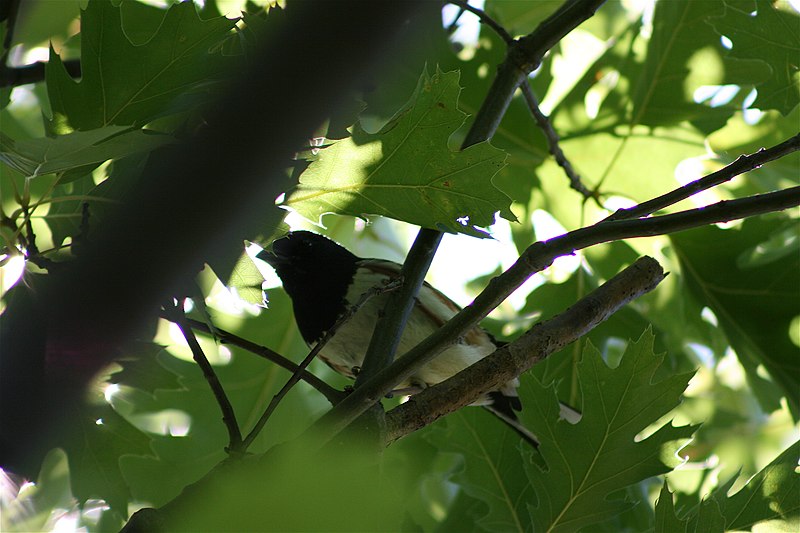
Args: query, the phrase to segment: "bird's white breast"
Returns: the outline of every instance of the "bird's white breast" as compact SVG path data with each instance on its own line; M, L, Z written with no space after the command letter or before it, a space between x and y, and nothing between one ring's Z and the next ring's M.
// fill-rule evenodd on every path
M361 367L378 316L385 306L389 294L381 294L371 298L346 322L339 328L334 336L322 350L320 356L339 372L353 376L353 367ZM405 382L398 384L398 388L418 387L423 388L443 381L494 351L496 347L485 332L477 328L458 342L448 347L433 360L421 368ZM416 307L412 313L400 342L396 356L402 356L439 328L445 322L457 313L459 307L429 286L424 285L417 298ZM348 289L347 298L348 302L357 302L362 294L373 287L383 285L398 268L392 263L386 263L386 269L381 268L381 262L373 262L371 268L361 267L354 281ZM519 383L515 380L502 389L514 392Z

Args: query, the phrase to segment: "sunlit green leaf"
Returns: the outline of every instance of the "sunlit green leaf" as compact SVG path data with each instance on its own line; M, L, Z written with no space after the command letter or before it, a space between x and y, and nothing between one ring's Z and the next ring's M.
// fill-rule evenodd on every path
M251 258L247 253L243 253L234 267L227 285L236 290L236 294L245 301L252 304L261 305L265 302L262 287L263 277Z
M676 514L673 497L665 482L656 505L656 520L655 533L673 533L709 531L796 531L800 525L800 475L796 472L797 460L800 450L800 442L796 442L749 480L745 486L733 494L728 496L735 477L722 484L706 499L693 509L683 512L684 518L679 518Z
M797 355L797 346L791 341L789 329L792 321L800 312L800 256L793 254L760 264L751 262L741 263L743 257L748 257L769 238L770 234L780 229L784 222L779 216L768 219L751 219L744 222L740 229L721 230L715 227L702 228L673 235L672 240L681 262L682 272L694 297L713 310L747 372L750 383L765 408L771 411L778 408L778 399L784 394L795 416L800 412L800 359ZM760 364L769 372L770 382L760 375Z
M721 14L725 10L722 2L698 2L678 0L658 3L653 18L653 33L649 41L645 64L634 93L633 123L651 125L674 124L684 120L702 120L708 129L710 120L717 121L710 129L718 129L733 112L731 107L724 106L712 107L694 102L694 91L703 86L715 86L744 82L753 83L765 79L768 73L759 62L733 61L728 60L718 34L706 21Z
M629 345L618 367L613 369L607 367L598 351L589 345L579 366L579 378L583 391L582 418L575 426L560 419L552 391L545 388L534 378L524 380L520 396L525 407L520 417L541 439L540 451L546 467L527 462L526 471L538 499L537 503L530 506L530 517L535 530L572 531L604 521L632 504L614 497L615 493L630 485L670 470L677 460L670 456L676 449L675 442L690 437L695 428L690 426L676 427L669 423L660 427L644 439L639 436L650 424L676 407L692 374L678 374L654 383L653 377L664 358L653 354L653 335L647 331L639 341Z
M449 135L463 123L465 115L457 109L457 97L460 90L457 72L444 73L438 72L432 76L424 73L411 100L378 134L369 134L358 125L354 127L352 137L338 141L321 151L318 157L302 175L298 187L291 192L284 204L316 223L324 213L335 213L366 217L375 213L425 227L480 236L487 236L480 228L492 225L496 211L509 220L516 219L509 208L511 199L492 185L492 177L504 165L505 153L486 143L481 143L460 152L451 151L446 143Z
M736 3L731 0L726 0L724 14L708 20L717 31L731 40L733 45L729 56L741 61L750 60L758 60L769 66L771 74L768 79L756 85L758 96L752 107L762 109L776 109L786 116L800 101L800 66L797 59L800 54L800 15L790 9L780 10L767 0L757 0L751 3Z
M219 73L220 64L209 51L211 46L226 35L235 22L223 17L201 21L192 2L183 2L172 5L157 28L152 26L152 37L142 44L132 44L123 26L120 7L112 4L110 0L91 0L81 14L81 80L77 83L67 73L59 56L52 49L46 71L48 90L56 127L61 133L70 129L86 130L112 125L127 125L142 123L162 112L176 96ZM124 21L126 26L137 28L139 11L135 11Z
M24 175L30 177L62 172L138 153L151 151L160 146L173 142L173 137L147 131L118 126L108 126L84 132L77 131L69 134L52 137L16 141L0 133L0 160Z

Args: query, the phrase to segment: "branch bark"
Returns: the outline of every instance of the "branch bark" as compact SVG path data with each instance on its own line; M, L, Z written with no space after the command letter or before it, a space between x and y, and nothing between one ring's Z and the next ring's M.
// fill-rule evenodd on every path
M643 257L579 301L564 312L546 321L538 323L530 330L515 341L500 348L490 355L445 381L426 389L387 413L387 444L432 423L439 418L472 403L484 394L497 388L531 368L535 364L583 336L629 302L654 289L665 277L664 271L655 259Z
M732 163L717 171L658 197L650 200L628 209L620 209L605 219L608 221L630 219L646 216L666 207L673 205L693 195L730 180L739 175L757 168L769 162L785 156L800 149L800 133L783 142L768 149L763 148L753 154L740 156Z
M232 406L213 368L204 353L191 327L188 323L182 307L184 302L180 300L172 309L164 309L170 317L170 320L177 324L180 330L192 352L193 358L200 368L221 410L223 422L228 432L229 443L226 449L227 453L239 453L242 442L242 435Z
M268 348L249 341L220 328L214 326L213 331L206 323L186 317L186 323L194 330L203 332L218 338L220 343L233 345L248 351L273 363L293 373L299 371L299 365ZM303 380L323 395L333 405L343 398L345 393L331 386L305 369L300 375ZM173 319L162 312L162 317L169 321Z

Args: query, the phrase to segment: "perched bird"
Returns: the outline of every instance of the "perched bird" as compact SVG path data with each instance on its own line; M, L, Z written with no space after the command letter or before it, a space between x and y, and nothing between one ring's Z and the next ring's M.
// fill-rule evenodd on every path
M387 260L360 258L328 238L308 231L294 231L274 242L271 251L262 251L258 257L272 265L292 300L296 322L304 339L309 346L314 345L348 308L357 302L366 291L399 276L401 265ZM370 299L348 320L341 325L320 352L319 357L340 374L353 378L361 366L372 335L377 317L385 306L389 294L381 294ZM433 360L416 371L406 382L398 384L398 389L417 391L445 380L496 350L498 343L483 329L476 327L469 331L456 343L448 347ZM459 305L425 282L420 290L395 356L400 357L439 328L460 310ZM517 422L514 412L522 407L516 392L519 382L515 379L474 404L483 405L506 422L525 438L535 444L535 437Z

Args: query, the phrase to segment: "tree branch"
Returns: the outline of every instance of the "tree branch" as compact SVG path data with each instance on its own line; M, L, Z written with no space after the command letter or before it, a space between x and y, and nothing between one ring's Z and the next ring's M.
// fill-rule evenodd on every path
M438 418L470 404L486 393L517 377L540 361L586 334L629 302L653 290L666 276L657 260L644 256L562 313L550 319L539 323L515 341L500 348L490 355L452 377L421 392L387 413L387 444L432 423Z
M545 54L549 50L576 27L593 16L598 9L604 4L606 0L566 0L558 10L540 24L533 33L519 39L514 47L509 51L509 55L518 68L527 75L538 67Z
M543 133L547 141L549 151L554 158L556 162L563 170L569 180L571 188L578 192L586 199L592 198L597 199L597 193L587 188L582 182L581 178L569 161L560 146L560 137L553 127L549 117L544 114L541 110L537 99L528 81L525 81L521 86L522 92L532 116Z
M620 209L608 217L607 221L637 218L649 215L658 210L674 204L704 190L708 189L730 180L739 175L757 168L768 162L778 159L800 149L800 133L785 141L768 149L763 148L753 154L739 156L734 162L719 170L663 195L627 209Z
M396 384L408 378L419 368L429 362L445 348L470 329L474 327L532 275L550 266L556 258L601 243L637 237L655 236L781 210L800 205L800 186L789 189L736 200L720 202L707 207L644 219L613 221L602 221L592 226L576 230L552 239L532 244L507 271L490 281L486 288L473 302L458 313L440 329L385 369L323 416L311 431L317 432L316 437L326 441L341 430L393 388Z
M486 14L483 10L468 4L468 2L463 0L450 0L447 2L458 7L463 11L467 11L475 15L479 18L480 22L488 26L500 36L508 46L512 43L514 39L502 25Z
M375 296L398 288L401 284L400 280L394 280L382 286L373 287L362 294L358 301L339 317L332 327L325 332L322 338L318 341L287 382L272 399L252 430L243 441L241 447L241 452L245 452L258 435L279 404L289 391L301 379L301 375L343 324L350 320L361 307L370 299Z
M227 453L235 453L239 451L242 441L242 437L233 408L213 368L206 357L191 327L187 322L180 300L173 308L166 312L173 316L169 319L177 324L192 352L193 358L200 368L213 393L222 412L223 421L229 435L229 443L226 449Z
M422 228L409 252L401 272L402 286L390 295L384 310L375 323L375 329L365 356L361 371L354 381L356 389L380 370L389 366L393 360L407 321L416 302L415 298L423 282L443 234L439 231Z
M206 323L186 317L186 324L194 330L203 332L216 337L223 344L230 344L246 350L271 362L293 373L299 371L299 365L268 348L242 338L232 333L214 326L213 331ZM313 374L307 371L303 371L300 378L318 391L333 405L337 403L345 396L344 392L334 388ZM173 321L172 316L162 312L161 316L167 320Z
M525 80L520 86L529 109L534 119L546 138L549 151L559 166L561 166L570 181L570 186L586 198L596 198L596 194L584 186L580 177L569 162L559 144L560 140L549 119L541 110L529 82ZM505 28L482 10L470 5L466 2L461 0L452 0L448 3L459 6L462 10L471 12L479 18L482 23L490 27L503 39L507 46L513 46L514 40Z

